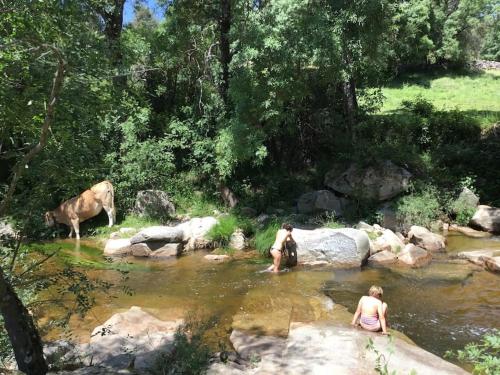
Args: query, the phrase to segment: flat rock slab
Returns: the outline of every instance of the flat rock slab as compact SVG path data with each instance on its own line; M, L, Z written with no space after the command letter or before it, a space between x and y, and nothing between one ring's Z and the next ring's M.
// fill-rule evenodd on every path
M161 241L167 243L177 243L183 241L184 233L182 229L178 227L158 226L152 226L154 227L149 227L142 230L131 238L130 241L133 244L144 242Z
M92 363L98 365L109 367L115 369L125 369L133 363L133 368L139 372L144 371L151 365L159 354L170 351L175 331L183 321L162 321L139 308L134 306L125 312L115 314L102 325L95 328L92 333L88 347L79 349L86 352L88 358L92 358Z
M481 231L476 230L469 227L460 226L453 224L448 226L448 230L451 231L461 233L467 236L475 238L487 238L492 236L492 233Z
M450 263L434 262L424 268L392 267L391 271L395 272L407 278L420 280L418 282L440 282L461 283L471 277L476 269L476 267L470 264L462 264Z
M342 325L336 325L321 323L291 323L288 338L254 335L239 331L233 331L230 339L239 354L247 358L258 358L262 359L257 364L258 368L249 368L244 374L272 374L307 375L332 374L375 375L376 355L373 350L365 348L371 338L375 348L388 359L388 368L389 372L395 371L399 374L409 374L413 371L420 375L460 375L468 373L459 367L440 358L397 336L393 336L391 340L386 336Z
M500 272L500 250L493 250L480 250L465 252L460 252L457 257L461 258L466 259L475 264L480 266L493 272Z

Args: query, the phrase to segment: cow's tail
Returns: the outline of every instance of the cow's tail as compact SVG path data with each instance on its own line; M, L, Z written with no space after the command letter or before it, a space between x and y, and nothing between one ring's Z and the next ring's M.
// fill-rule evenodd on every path
M116 210L114 200L114 189L112 183L108 181L106 181L107 186L108 190L107 191L107 196L108 194L111 196L109 196L111 204L112 213L113 221L113 225L116 224Z

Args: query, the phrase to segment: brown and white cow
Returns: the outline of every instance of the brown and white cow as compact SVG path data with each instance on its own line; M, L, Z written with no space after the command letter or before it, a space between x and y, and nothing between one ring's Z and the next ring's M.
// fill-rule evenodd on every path
M93 186L79 195L64 202L56 209L45 213L45 221L47 226L53 226L56 222L64 224L70 227L70 232L68 237L72 237L73 231L75 231L77 239L80 239L79 230L79 223L98 215L104 207L109 219L109 228L113 225L116 219L116 215L114 203L114 190L110 181L103 181Z

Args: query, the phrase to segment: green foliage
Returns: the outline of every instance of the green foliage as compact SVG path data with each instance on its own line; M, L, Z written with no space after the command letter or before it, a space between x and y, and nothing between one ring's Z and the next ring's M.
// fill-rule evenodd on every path
M256 233L255 240L255 248L257 249L261 256L268 257L269 255L269 251L275 240L277 231L281 228L278 222L273 221L267 225L262 229L258 229Z
M500 373L500 331L495 330L484 335L479 343L471 343L466 345L463 350L459 350L456 352L448 351L445 356L452 358L456 358L462 362L472 364L474 367L473 373L481 375L492 375Z
M316 220L317 223L320 227L334 229L345 228L345 224L339 221L335 215L335 213L327 212L327 213L323 215Z
M388 367L390 358L394 353L395 349L394 348L394 342L392 336L388 336L389 342L387 350L388 350L389 356L386 357L380 350L375 347L372 338L369 338L367 344L365 348L370 351L373 351L376 356L375 362L375 366L374 368L377 374L384 375L397 375L396 370L390 371Z
M209 230L207 236L210 240L215 241L221 246L226 246L229 242L232 234L238 227L238 220L235 216L231 215L224 215L218 219L218 223Z
M158 357L152 367L148 369L148 373L152 375L163 375L186 374L193 375L204 374L209 364L210 356L210 352L209 347L205 344L206 340L207 331L217 324L217 320L214 318L202 320L189 317L186 323L177 329L174 338L173 346L172 350Z
M419 190L411 192L410 194L401 198L397 202L396 211L399 222L400 220L405 226L417 225L431 228L433 222L434 222L439 218L442 213L441 206L439 200L439 192L433 185L428 185Z

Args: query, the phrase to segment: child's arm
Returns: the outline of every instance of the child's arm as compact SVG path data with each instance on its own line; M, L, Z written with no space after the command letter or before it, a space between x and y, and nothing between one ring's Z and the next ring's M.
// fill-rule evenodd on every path
M385 314L384 313L382 304L381 302L378 306L377 311L378 309L378 314L381 325L382 330L382 334L388 334L387 329Z
M351 325L355 326L357 325L357 321L361 313L361 307L363 298L362 296L358 303L357 309L352 320Z

